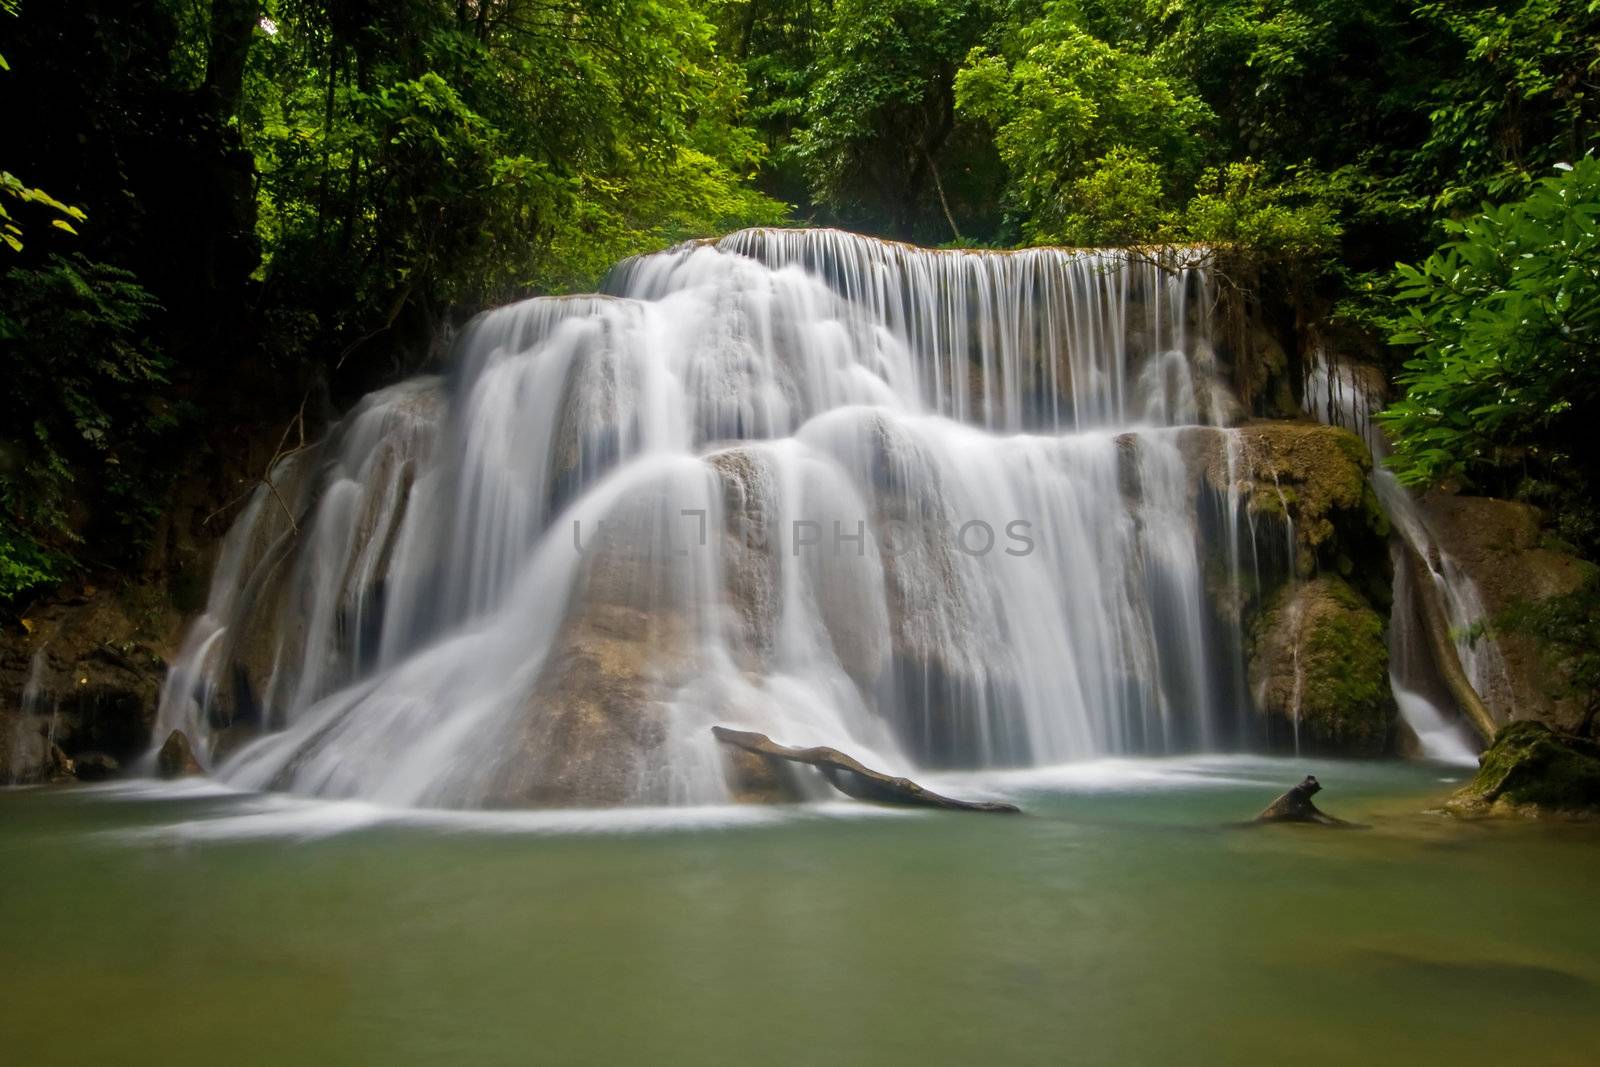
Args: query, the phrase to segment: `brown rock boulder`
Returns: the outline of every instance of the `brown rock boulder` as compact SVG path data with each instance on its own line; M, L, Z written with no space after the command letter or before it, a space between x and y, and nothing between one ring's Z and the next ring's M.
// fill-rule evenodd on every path
M78 755L72 761L76 776L80 781L102 781L118 776L122 768L120 762L114 757L102 752L88 752Z
M725 771L730 791L735 802L751 804L790 803L800 801L802 795L791 771L782 761L768 759L754 752L733 746L724 746Z
M1285 585L1255 623L1248 658L1249 679L1270 742L1274 748L1347 755L1374 756L1393 751L1399 718L1388 678L1388 651L1383 618L1339 577L1325 575L1310 581Z
M1447 809L1463 815L1536 815L1551 813L1592 816L1600 813L1600 741L1558 733L1540 722L1518 721L1501 728L1490 748L1480 757L1480 768L1473 780L1446 803Z
M683 611L692 568L705 562L698 550L680 558L671 537L681 535L680 495L646 493L630 499L584 544L585 560L561 628L504 747L501 765L491 784L486 803L503 807L601 807L668 800L652 782L652 770L661 768L660 750L667 737L667 697L691 675L694 631Z
M173 730L166 739L157 755L157 767L160 778L173 779L204 774L204 770L193 752L188 736L182 730Z
M1475 585L1489 619L1519 603L1569 593L1581 586L1593 567L1545 539L1538 510L1526 504L1490 498L1433 494L1423 500L1424 517L1440 548ZM1477 681L1481 698L1499 724L1515 719L1538 719L1561 731L1573 731L1584 720L1584 702L1558 691L1544 655L1534 640L1511 632L1496 635L1500 663L1490 662Z
M1235 429L1196 427L1183 430L1177 441L1194 478L1222 497L1233 491L1249 516L1292 521L1295 539L1294 573L1309 578L1320 569L1348 573L1356 562L1384 561L1383 540L1389 530L1366 479L1372 463L1366 445L1347 429L1310 422L1254 422Z

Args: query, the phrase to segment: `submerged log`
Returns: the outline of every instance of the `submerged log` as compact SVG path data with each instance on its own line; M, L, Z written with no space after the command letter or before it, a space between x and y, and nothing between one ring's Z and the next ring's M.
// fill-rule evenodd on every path
M1020 809L1010 803L965 801L947 797L927 789L907 778L891 776L867 767L848 755L829 747L792 748L777 743L762 733L735 730L718 726L711 729L718 741L771 760L781 760L815 766L833 786L852 798L872 802L998 813L1019 813Z
M1329 815L1319 810L1310 798L1322 788L1314 776L1308 775L1304 780L1281 795L1256 816L1254 823L1283 822L1305 822L1334 827L1354 828L1358 825Z

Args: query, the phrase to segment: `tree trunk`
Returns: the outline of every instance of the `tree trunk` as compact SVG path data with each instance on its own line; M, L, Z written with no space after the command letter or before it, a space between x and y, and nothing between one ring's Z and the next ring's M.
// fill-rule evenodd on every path
M260 0L211 0L211 30L206 69L205 90L212 98L215 113L224 123L237 113L242 93L243 78L249 51L260 15Z
M772 760L783 760L815 766L834 787L853 798L871 802L999 813L1019 813L1017 806L1000 802L969 802L946 797L928 790L909 779L891 776L867 767L848 755L830 747L794 748L777 744L764 734L734 730L718 726L711 730L718 741Z

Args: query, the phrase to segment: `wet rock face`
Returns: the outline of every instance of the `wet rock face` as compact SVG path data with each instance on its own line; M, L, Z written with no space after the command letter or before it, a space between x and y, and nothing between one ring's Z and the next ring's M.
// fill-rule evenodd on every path
M1294 574L1307 579L1321 570L1347 574L1368 568L1385 577L1387 524L1366 479L1372 463L1365 444L1347 429L1313 423L1287 421L1254 423L1233 430L1186 428L1178 442L1194 478L1220 497L1235 493L1248 519L1290 521L1293 525L1295 554L1292 564Z
M1301 751L1374 757L1392 751L1396 740L1398 716L1388 678L1388 653L1383 619L1340 578L1325 575L1309 582L1284 586L1254 625L1248 663L1249 679L1269 744L1276 749Z
M667 709L663 702L690 669L690 623L675 606L684 603L677 586L687 579L662 523L676 521L676 511L643 495L612 515L586 548L587 558L559 633L508 739L486 803L492 807L604 807L666 798L649 795L646 780L668 736Z
M1530 505L1490 498L1433 494L1423 499L1423 512L1440 547L1476 586L1489 618L1517 603L1572 592L1583 583L1590 566L1548 542L1542 534L1540 513ZM1548 663L1537 644L1525 636L1509 633L1495 636L1502 663L1493 665L1477 683L1482 699L1497 720L1537 719L1561 731L1574 731L1584 719L1584 701L1556 690Z
M163 744L157 755L157 770L162 778L171 779L204 774L204 770L193 752L188 736L179 730L173 730Z
M73 760L76 776L83 781L101 781L118 776L122 769L121 763L116 758L101 752L89 752L81 754Z
M1447 807L1461 814L1530 815L1550 813L1600 814L1600 743L1558 733L1542 723L1525 720L1503 726L1489 749L1480 758L1480 768L1473 780L1450 800Z
M770 760L750 751L730 746L724 746L725 771L731 796L736 802L751 804L792 803L802 799L802 792L794 777L792 769L780 761Z
M1390 583L1387 521L1367 481L1371 461L1364 442L1345 429L1313 422L1255 422L1233 430L1198 428L1182 430L1178 445L1200 490L1200 514L1209 556L1207 587L1221 619L1241 625L1249 691L1261 720L1256 735L1277 750L1371 756L1394 751L1399 716L1389 684L1385 621ZM1229 553L1243 570L1236 580L1227 579Z
M0 784L30 784L70 780L77 774L72 760L48 738L48 721L38 717L21 715L15 707L0 707Z
M132 587L117 591L84 588L42 605L27 620L32 631L0 638L0 781L35 782L62 777L61 768L78 756L98 752L123 765L148 748L170 639L179 621L167 603L152 590ZM23 703L24 689L33 689L27 707Z
M568 629L537 683L514 739L512 753L487 802L493 807L606 807L638 800L637 792L651 755L665 740L666 727L659 701L664 694L652 668L666 644L651 639L652 620L616 610L593 608L583 613L582 621Z

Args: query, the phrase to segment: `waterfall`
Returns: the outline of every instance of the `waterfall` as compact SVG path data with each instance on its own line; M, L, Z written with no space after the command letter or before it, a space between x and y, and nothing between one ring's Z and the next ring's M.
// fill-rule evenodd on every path
M598 295L532 299L482 315L463 332L449 371L371 394L321 443L281 460L243 508L222 546L206 611L193 625L163 693L157 735L184 728L221 778L238 785L427 806L718 802L729 796L711 724L761 730L788 744L833 744L885 769L1038 765L1110 754L1206 750L1238 744L1246 714L1237 616L1219 618L1209 586L1202 510L1223 516L1230 534L1222 581L1236 589L1261 558L1240 548L1237 491L1207 501L1184 451L1188 425L1228 426L1239 414L1211 345L1212 281L1204 268L1139 253L1042 249L1005 253L924 250L826 230L753 230L621 263Z
M1503 661L1492 639L1468 640L1466 630L1487 615L1473 581L1451 557L1441 549L1414 497L1382 463L1390 453L1388 442L1375 416L1382 409L1385 384L1378 371L1339 360L1317 345L1309 366L1304 396L1307 410L1322 422L1345 427L1364 439L1374 460L1370 481L1399 538L1392 550L1394 578L1390 634L1390 678L1396 701L1424 756L1444 762L1476 765L1476 752L1455 715L1448 713L1448 695L1442 691L1421 627L1420 610L1404 553L1409 549L1423 559L1456 639L1456 651L1469 682L1481 694L1506 673Z
M45 644L41 642L30 658L29 667L19 699L19 714L12 728L9 765L5 769L5 783L14 784L24 781L40 762L47 757L55 743L58 714L57 701L49 698L44 684L47 665ZM37 749L38 720L47 716L48 722L43 740L43 756Z

